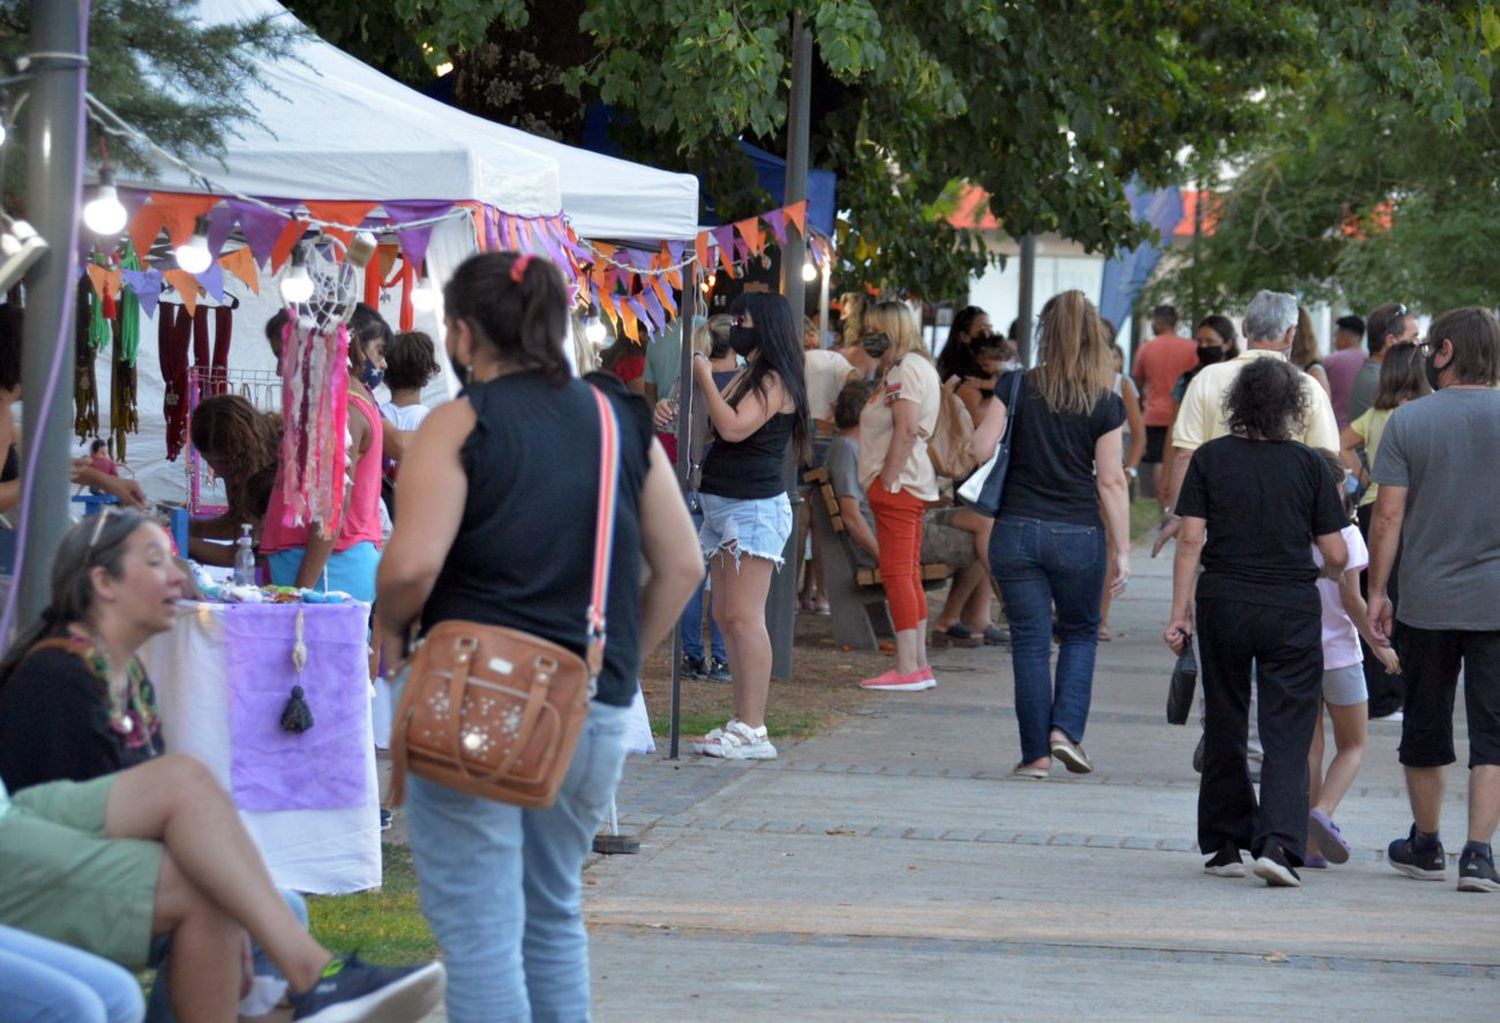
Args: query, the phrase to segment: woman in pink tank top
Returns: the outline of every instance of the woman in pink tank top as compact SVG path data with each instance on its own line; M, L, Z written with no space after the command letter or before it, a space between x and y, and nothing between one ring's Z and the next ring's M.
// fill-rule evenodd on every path
M273 584L346 592L362 601L373 602L382 537L379 509L383 452L381 420L371 388L379 385L384 371L384 350L392 331L376 311L361 303L350 320L348 422L351 485L337 532L330 538L323 538L307 526L293 527L283 524L281 487L274 490L262 536L261 551L267 556Z

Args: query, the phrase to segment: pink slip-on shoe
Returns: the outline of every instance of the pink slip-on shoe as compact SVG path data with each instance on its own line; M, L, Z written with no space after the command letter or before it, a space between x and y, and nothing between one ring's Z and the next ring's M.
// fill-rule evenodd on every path
M925 675L920 671L909 674L902 674L894 668L882 674L859 682L860 687L868 690L896 692L911 691L921 691L935 687L936 683L930 675Z

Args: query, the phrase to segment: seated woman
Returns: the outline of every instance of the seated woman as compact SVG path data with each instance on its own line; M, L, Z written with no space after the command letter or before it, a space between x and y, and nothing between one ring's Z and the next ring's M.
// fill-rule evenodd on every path
M189 756L160 756L159 728L149 682L134 655L145 639L170 627L183 581L162 528L139 513L107 510L70 528L54 560L52 602L41 619L23 632L0 664L0 861L6 865L6 883L0 887L0 923L79 947L137 970L151 962L153 939L170 936L165 987L182 1020L231 1020L242 989L242 932L247 930L290 985L295 1020L359 1019L383 1006L393 1018L419 1020L439 999L444 971L436 964L405 971L387 971L329 953L312 940L273 883L233 804L207 769Z
M0 925L0 1006L0 1019L30 1023L142 1023L145 1008L139 984L129 972L118 965L63 944Z
M205 463L224 482L228 508L217 518L195 520L189 524L189 555L202 564L233 566L235 551L233 542L240 537L242 524L251 524L253 536L259 538L275 477L281 436L280 417L256 409L247 399L238 395L228 394L206 398L191 415L190 432L192 443Z

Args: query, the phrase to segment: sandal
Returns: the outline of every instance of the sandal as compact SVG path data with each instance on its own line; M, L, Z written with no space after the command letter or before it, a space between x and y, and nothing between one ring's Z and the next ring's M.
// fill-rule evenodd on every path
M745 760L768 760L777 758L777 751L769 739L765 725L755 729L736 719L731 719L724 726L712 730L701 740L693 743L695 751L702 755L724 759Z
M946 629L934 628L932 635L935 645L941 645L966 648L980 646L985 641L981 638L974 636L973 632L966 626L960 622L956 622Z

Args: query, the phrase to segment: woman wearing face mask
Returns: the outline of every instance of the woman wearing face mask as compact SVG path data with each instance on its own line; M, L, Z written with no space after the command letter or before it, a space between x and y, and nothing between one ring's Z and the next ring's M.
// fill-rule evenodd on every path
M989 341L991 334L991 322L986 312L977 306L967 306L955 314L947 341L937 361L938 376L945 384L957 381L955 393L962 400L972 419L977 422L982 401L993 395L994 376L985 372L978 356L978 349Z
M1202 318L1193 333L1197 347L1198 365L1184 373L1175 384L1172 394L1174 405L1173 415L1174 421L1190 383L1205 366L1234 359L1238 356L1237 334L1233 324L1227 317L1215 314ZM1165 457L1161 479L1171 479L1177 449L1172 444L1172 429L1169 425L1164 448Z
M733 684L734 716L694 746L701 754L730 759L774 759L778 753L769 739L765 722L772 654L764 612L773 572L781 567L793 521L783 468L789 443L801 456L808 449L806 396L801 331L784 297L768 293L745 293L731 305L730 345L747 363L720 395L707 357L694 355L694 379L716 437L703 465L699 493L703 522L699 542L711 571L715 618L725 639Z
M347 592L361 601L373 602L383 534L380 513L380 501L384 446L382 420L371 388L380 384L385 369L384 352L392 331L376 311L360 303L349 323L349 371L346 461L348 479L342 512L335 524L315 523L312 527L287 525L280 485L273 491L261 538L261 552L267 556L273 584Z

